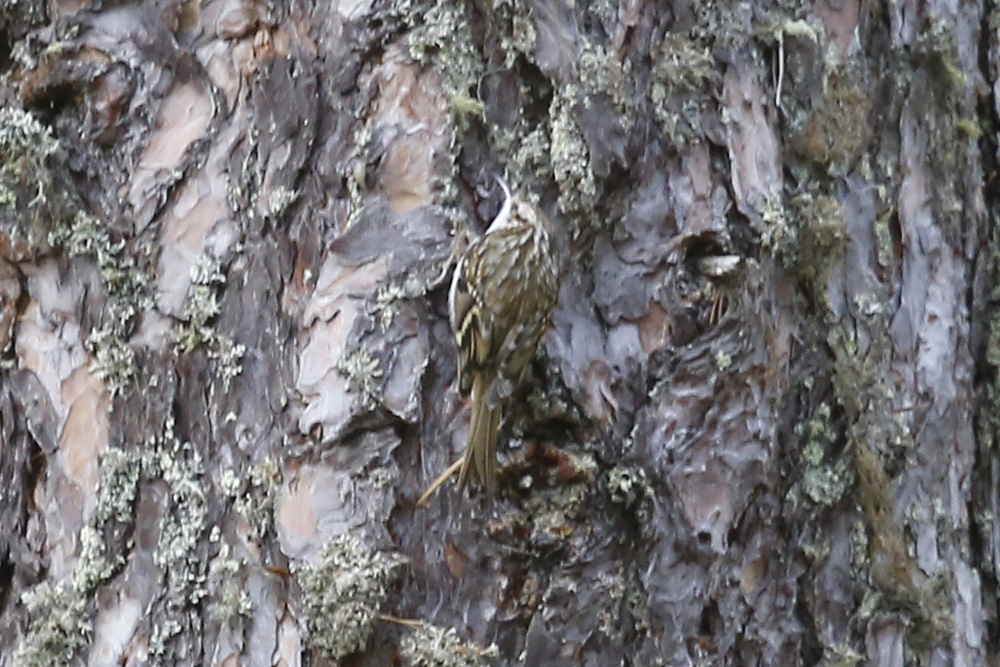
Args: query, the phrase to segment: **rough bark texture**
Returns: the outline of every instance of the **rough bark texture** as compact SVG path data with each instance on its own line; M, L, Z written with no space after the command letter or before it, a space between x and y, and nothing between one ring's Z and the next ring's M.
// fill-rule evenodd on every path
M985 2L748 1L344 0L339 3L159 0L135 3L2 0L0 18L0 664L641 665L984 664L998 655L997 564L1000 559L1000 315L996 132L1000 13ZM454 394L454 346L444 312L449 267L460 235L480 231L500 205L494 172L539 202L558 228L564 286L554 323L501 432L501 494L492 504L447 485L423 508L413 501L465 446L468 412Z

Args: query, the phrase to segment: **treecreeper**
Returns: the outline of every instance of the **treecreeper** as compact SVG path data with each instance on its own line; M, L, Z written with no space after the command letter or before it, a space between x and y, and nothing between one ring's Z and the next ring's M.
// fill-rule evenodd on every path
M506 199L483 235L473 241L458 260L449 292L449 316L457 347L457 385L462 398L469 398L471 412L468 441L464 456L432 484L418 502L422 503L459 466L459 484L464 489L473 478L492 496L497 490L496 444L504 410L550 324L559 293L559 261L550 221L536 204L512 192L503 180L497 177Z

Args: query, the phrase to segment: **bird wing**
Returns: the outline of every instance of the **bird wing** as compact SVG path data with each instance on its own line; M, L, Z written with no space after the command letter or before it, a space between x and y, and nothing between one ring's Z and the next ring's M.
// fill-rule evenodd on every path
M488 359L491 334L487 324L488 318L483 317L481 295L470 288L469 272L478 270L478 255L471 246L470 251L461 259L456 267L449 293L449 317L456 341L457 353L457 372L460 393L466 397L471 390L473 373ZM473 245L482 240L478 239Z

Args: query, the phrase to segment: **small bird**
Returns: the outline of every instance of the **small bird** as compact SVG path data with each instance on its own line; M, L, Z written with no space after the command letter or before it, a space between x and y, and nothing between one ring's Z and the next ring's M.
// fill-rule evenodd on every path
M483 235L471 243L457 263L449 293L450 322L456 339L458 388L463 397L471 396L471 416L468 444L460 467L459 484L463 489L474 476L492 497L496 490L496 442L504 405L518 384L540 341L550 324L559 293L559 262L549 220L538 206L511 192L507 184L497 176L505 198L500 210Z

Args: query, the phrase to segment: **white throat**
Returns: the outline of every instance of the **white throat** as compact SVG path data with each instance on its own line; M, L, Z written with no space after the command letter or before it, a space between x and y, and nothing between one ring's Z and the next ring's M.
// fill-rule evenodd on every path
M512 199L511 192L507 184L498 174L495 178L503 190L505 198L500 210L487 229L487 233L509 226L510 222L510 215L512 208Z

